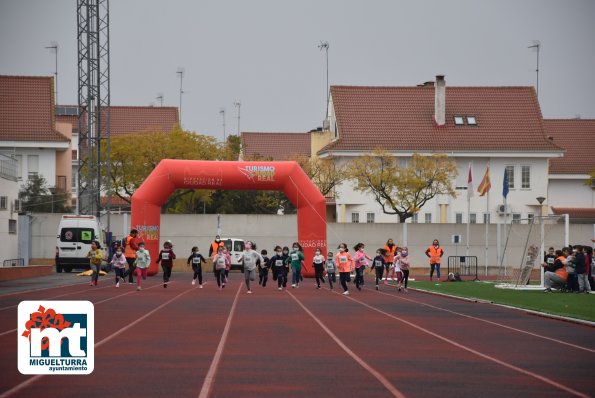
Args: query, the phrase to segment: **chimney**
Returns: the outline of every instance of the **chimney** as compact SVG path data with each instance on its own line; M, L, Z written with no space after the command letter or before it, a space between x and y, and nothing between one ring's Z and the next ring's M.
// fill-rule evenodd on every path
M445 126L445 82L444 75L436 75L435 94L435 112L434 117L435 121L438 126Z

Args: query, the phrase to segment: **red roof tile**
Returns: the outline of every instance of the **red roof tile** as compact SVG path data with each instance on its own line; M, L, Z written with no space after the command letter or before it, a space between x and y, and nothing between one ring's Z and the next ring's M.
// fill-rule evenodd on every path
M595 208L578 208L556 207L552 207L553 213L557 215L565 214L569 214L570 218L579 219L595 219Z
M309 133L290 133L268 132L244 132L241 134L243 154L246 159L258 156L275 160L287 160L297 156L310 156L310 148L311 142Z
M547 135L553 137L553 142L567 150L563 158L550 160L550 174L588 174L595 169L595 119L544 119L544 123Z
M402 87L332 86L331 92L340 138L321 150L373 150L381 147L387 150L420 151L525 151L560 152L561 149L547 140L543 126L540 108L533 87L446 87L446 126L436 126L434 119L434 86ZM454 116L476 116L477 126L454 124Z
M178 107L130 106L111 106L110 111L110 128L112 136L131 134L143 131L170 132L178 123ZM73 127L73 131L78 131L78 116L69 116L56 116L57 120L71 123ZM101 118L105 121L105 115Z
M50 141L54 142L69 141L69 139L61 134L55 129L54 106L53 77L13 76L0 76L0 141Z

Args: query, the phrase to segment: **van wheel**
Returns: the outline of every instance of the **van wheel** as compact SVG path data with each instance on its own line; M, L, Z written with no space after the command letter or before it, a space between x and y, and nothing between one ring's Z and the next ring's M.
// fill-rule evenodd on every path
M72 266L66 266L68 267L64 267L64 271L67 273L71 273L72 269L73 269Z
M57 273L61 273L63 272L63 268L61 264L57 263L56 266L56 271Z

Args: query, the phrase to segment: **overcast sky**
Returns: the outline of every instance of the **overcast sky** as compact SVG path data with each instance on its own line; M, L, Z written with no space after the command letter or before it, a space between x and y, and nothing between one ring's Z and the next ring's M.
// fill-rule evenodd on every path
M110 4L111 96L113 105L158 105L157 94L164 93L164 105L178 106L179 77L175 74L179 66L185 68L182 121L185 128L221 138L223 133L220 109L226 108L227 133L237 133L236 101L241 100L241 131L307 131L321 125L325 114L326 92L325 57L317 47L321 40L329 41L330 83L346 85L415 85L434 78L435 74L445 74L447 86L535 85L536 54L527 48L536 39L541 40L539 97L544 118L595 118L595 1L496 0L492 1L298 0L211 0L112 0ZM54 41L59 43L59 103L77 104L76 0L0 0L0 74L21 75L51 75L54 71L54 55L44 48Z

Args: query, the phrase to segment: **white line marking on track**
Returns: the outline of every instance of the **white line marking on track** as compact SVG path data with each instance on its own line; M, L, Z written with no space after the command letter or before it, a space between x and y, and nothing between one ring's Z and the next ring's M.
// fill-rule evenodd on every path
M153 314L166 306L178 298L185 294L186 294L194 289L188 289L170 299L139 318L100 341L101 342L95 343L94 347L97 348L131 328ZM5 398L9 397L27 387L35 382L41 378L46 375L36 375L17 385L1 394L0 398Z
M318 318L303 304L290 292L286 291L309 316L333 339L338 346L342 349L358 363L362 367L371 374L395 397L404 398L404 394L379 372L357 355L348 347Z
M550 341L560 344L565 345L581 350L593 353L595 353L595 350L560 340L524 330L509 326L496 322L484 319L450 310L430 304L425 303L415 300L380 291L378 293L414 303L424 306L439 310L456 315L483 322L510 330L525 334ZM366 289L371 291L371 289Z
M511 364L463 345L440 335L413 323L395 316L352 297L346 296L346 298L379 313L408 325L422 332L448 343L456 347L498 364L514 371L534 378L576 396L584 398L589 398L589 396L564 385L551 380L536 373L523 369Z
M235 310L240 292L243 284L239 284L238 288L231 307L223 332L221 338L206 376L205 377L202 388L198 396L200 398L207 398L209 395L212 388L212 385L215 380L217 371L227 339L232 320Z
M115 296L96 302L93 303L93 305L97 305L120 297L135 293L138 292L136 290L132 291ZM4 335L12 333L17 331L18 329L17 328L6 331L0 333L0 337ZM154 288L158 286L161 286L161 284L157 284L157 285L152 286L145 289L143 290L148 290Z

